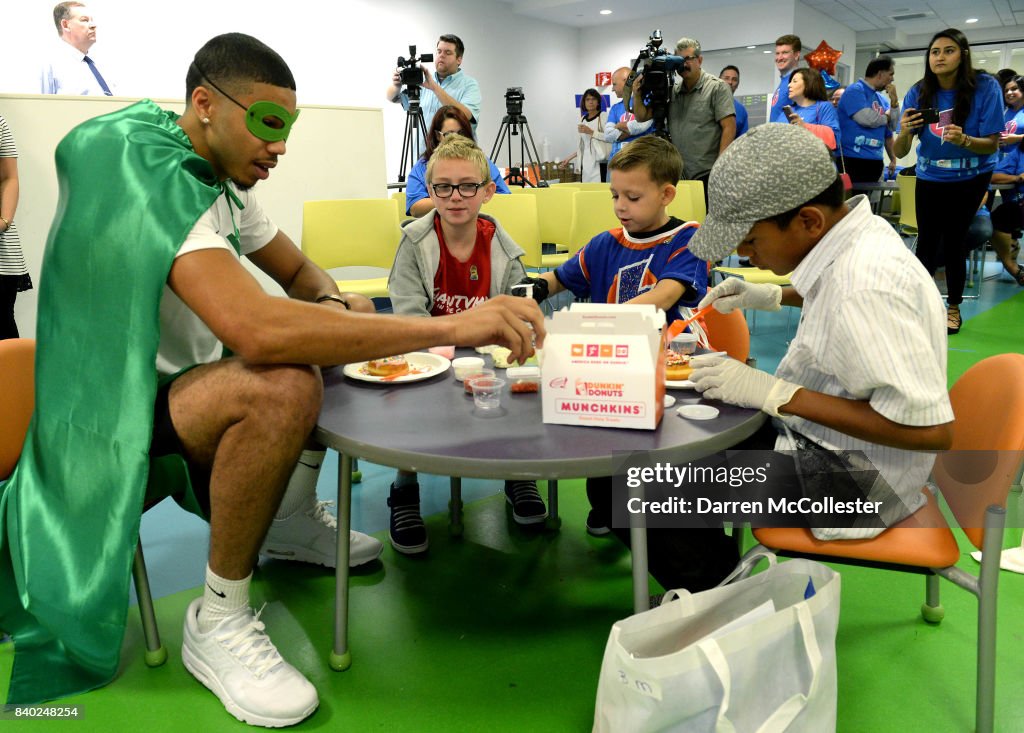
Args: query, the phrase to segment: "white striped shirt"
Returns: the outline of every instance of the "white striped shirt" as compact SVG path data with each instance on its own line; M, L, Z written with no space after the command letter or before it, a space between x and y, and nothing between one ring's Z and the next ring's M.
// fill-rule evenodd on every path
M889 224L872 213L866 195L849 199L850 211L818 242L792 273L791 282L804 301L797 333L776 372L778 377L821 393L868 402L876 411L893 422L909 426L934 426L954 420L947 390L947 340L944 308L933 280ZM787 426L827 447L863 451L907 507L904 517L924 504L921 492L934 462L934 454L875 445L799 417L785 416ZM830 538L872 537L882 529L834 531ZM784 435L775 443L778 450L793 448Z
M0 233L0 275L10 275L14 276L27 274L28 270L21 247L16 225L12 219L9 228ZM6 121L0 116L0 157L18 158L18 154L13 136Z

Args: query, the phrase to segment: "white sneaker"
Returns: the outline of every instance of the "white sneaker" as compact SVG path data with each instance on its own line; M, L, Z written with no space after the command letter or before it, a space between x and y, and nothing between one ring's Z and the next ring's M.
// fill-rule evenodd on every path
M188 606L184 627L182 659L189 672L214 693L234 717L248 724L269 727L280 727L293 725L307 718L318 707L318 698L315 688L300 672L284 661L267 635L258 614L247 607L220 622L213 630L204 634L199 631L197 619L202 600L200 596Z
M311 497L310 502L288 518L273 520L260 551L261 555L281 559L317 564L332 568L336 568L336 551L337 519L326 509L334 502L323 502ZM383 544L378 540L360 532L350 531L349 566L356 567L377 559L383 551Z

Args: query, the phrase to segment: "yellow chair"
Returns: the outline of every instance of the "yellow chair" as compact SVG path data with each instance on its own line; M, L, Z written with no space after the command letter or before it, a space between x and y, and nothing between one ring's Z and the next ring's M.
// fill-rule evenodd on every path
M898 229L902 235L914 235L914 243L911 247L912 251L916 246L916 239L918 232L918 227L916 213L916 176L900 174L896 176L900 207L899 212Z
M390 296L387 287L388 274L393 264L401 234L398 203L395 198L385 199L355 199L308 201L304 203L301 246L302 250L312 261L325 270L347 267L375 268L384 271L355 279L337 279L337 285L342 292L355 292L371 298Z
M621 224L615 215L610 194L606 191L581 190L574 193L570 228L568 253L571 257L590 241L594 236L608 230L621 227Z
M540 268L542 264L541 239L537 211L537 202L534 196L524 195L496 195L481 207L481 212L493 217L500 223L502 227L525 252L522 261L525 266L531 268Z
M983 359L965 372L949 391L956 419L952 450L938 455L932 474L957 523L973 546L982 550L980 571L977 577L956 566L962 555L955 537L940 510L935 496L924 488L927 503L915 513L872 539L821 541L804 528L760 528L752 531L761 545L786 555L823 558L827 561L924 574L926 578L926 599L920 610L925 621L936 625L945 615L939 600L939 575L978 597L978 617L975 731L992 733L994 720L997 590L1008 494L1019 472L1024 454L1024 392L994 389L992 385L1019 384L1024 380L1024 354L1008 353ZM937 693L933 684L927 692Z
M414 217L406 213L408 207L405 191L397 191L391 194L391 198L397 202L398 206L398 212L400 221L405 221Z
M600 191L609 192L609 183L599 182L568 182L559 184L561 186L571 187L581 191Z
M678 182L676 200L680 202L677 206L683 205L682 197L688 208L682 209L687 213L685 217L673 211L673 205L676 201L668 207L669 213L687 221L695 221L702 224L706 217L706 206L704 198L704 185L702 181L694 181L687 180ZM685 192L685 197L680 196Z

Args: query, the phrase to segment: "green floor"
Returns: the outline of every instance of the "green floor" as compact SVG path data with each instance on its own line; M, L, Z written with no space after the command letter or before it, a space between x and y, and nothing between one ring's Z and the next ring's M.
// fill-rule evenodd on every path
M442 514L428 518L432 546L426 557L406 558L387 548L381 562L353 577L351 600L352 669L334 674L326 664L332 622L333 576L327 571L278 563L265 564L256 576L254 604L266 603L263 617L281 652L313 681L321 696L320 710L297 728L356 731L443 732L565 732L590 730L598 672L610 624L630 611L629 556L615 540L590 538L582 528L587 506L580 482L560 482L562 529L556 534L525 532L511 522L500 494L467 505L464 538L449 538ZM842 608L837 642L839 671L839 732L972 731L974 715L976 603L972 596L942 580L946 618L940 626L927 626L918 615L925 583L920 576L842 567ZM212 731L245 729L180 664L181 622L185 607L198 592L194 588L157 600L160 626L171 657L164 667L150 670L143 664L141 630L133 610L124 647L122 671L112 685L63 702L82 705L82 722L35 722L30 729L67 728L94 731ZM1024 576L1003 572L1000 579L996 712L997 731L1024 732L1024 654ZM1020 351L1024 292L970 319L968 327L949 342L951 381L973 362L995 352ZM1023 510L1019 493L1012 494L1006 547L1020 543ZM5 694L12 658L11 645L0 645L0 694ZM974 573L977 567L964 550L961 566ZM993 385L993 389L1021 389L1024 385Z
M629 611L630 591L628 556L615 540L589 538L581 526L586 502L580 481L560 483L564 522L560 533L527 533L512 525L500 495L468 505L465 538L449 538L442 515L429 519L432 545L427 557L408 558L387 549L381 563L352 578L352 669L333 673L326 665L334 578L326 571L271 562L258 573L253 602L267 604L263 617L282 653L310 678L320 692L321 708L298 728L399 731L584 731L590 728L598 672L609 625ZM965 731L973 729L975 602L968 594L942 581L946 620L935 628L918 617L924 586L921 576L841 567L843 587L838 641L840 731ZM160 624L171 657L163 668L149 669L143 664L141 630L133 612L124 648L122 671L113 685L64 702L83 705L83 730L130 731L144 721L146 731L243 729L184 669L180 662L181 618L195 591L186 591L157 601ZM1001 574L997 715L998 731L1024 731L1024 704L1019 696L1024 576ZM12 656L9 644L0 650L0 680L8 678ZM75 727L76 723L35 722L32 729ZM962 565L973 572L977 567L966 554ZM1019 543L1020 530L1014 530L1006 543Z

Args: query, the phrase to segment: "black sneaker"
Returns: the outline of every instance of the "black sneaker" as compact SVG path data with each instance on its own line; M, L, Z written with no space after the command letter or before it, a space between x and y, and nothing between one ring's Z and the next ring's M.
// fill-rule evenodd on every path
M387 503L390 508L389 538L394 549L403 554L418 554L426 551L429 543L425 526L420 511L419 487L417 482L409 486L397 487L392 483Z
M601 517L595 509L591 509L588 514L586 522L586 532L592 536L599 537L606 536L612 532L606 517Z
M543 522L547 516L547 509L537 489L535 481L515 480L517 481L505 481L504 489L507 501L513 508L513 517L516 523L523 525L528 525Z

